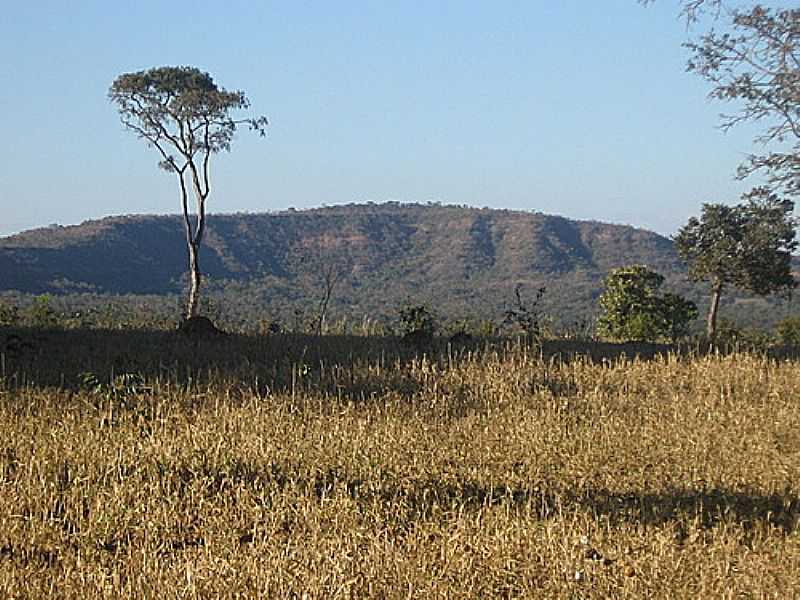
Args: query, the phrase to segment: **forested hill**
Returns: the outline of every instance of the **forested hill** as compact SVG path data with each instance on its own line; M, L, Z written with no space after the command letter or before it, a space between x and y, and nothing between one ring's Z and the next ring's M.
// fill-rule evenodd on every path
M324 248L324 256L347 256L347 275L336 290L334 308L352 314L387 313L406 300L416 301L449 313L480 314L495 313L510 302L517 283L531 293L540 286L547 286L547 303L566 320L589 314L601 289L602 279L612 267L643 263L667 276L668 287L698 296L685 282L684 270L669 239L648 231L625 226L567 219L538 213L450 206L389 203L350 205L266 214L210 215L200 263L212 289L237 290L239 297L284 310L294 302L313 301L314 287L307 276L301 287L298 268L314 271L315 264L296 265L297 248ZM86 222L77 226L37 229L0 239L0 290L16 290L28 293L55 293L180 294L187 261L182 220L176 216L125 216Z

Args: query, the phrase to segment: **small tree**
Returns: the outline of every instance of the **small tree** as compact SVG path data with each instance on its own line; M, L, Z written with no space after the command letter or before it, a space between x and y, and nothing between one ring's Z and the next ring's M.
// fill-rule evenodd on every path
M200 244L203 240L206 222L206 204L210 191L209 166L210 156L221 151L228 151L238 126L245 124L263 136L267 123L266 117L236 119L232 115L235 111L249 108L249 102L242 91L229 92L217 86L210 75L192 67L161 67L119 76L110 87L109 98L117 105L123 125L157 149L161 156L160 167L176 175L179 183L186 238L188 247L190 285L186 313L188 318L198 315L201 274L198 257ZM196 210L194 223L190 220L188 190L189 184L193 188Z
M688 263L690 278L695 281L708 280L711 285L711 299L707 322L707 334L710 340L715 338L719 302L725 286L729 285L761 295L765 295L794 288L796 283L791 273L791 253L798 247L795 238L795 222L791 215L794 206L791 201L779 198L763 189L758 189L745 196L746 202L735 206L716 204L703 204L700 220L693 216L674 238L677 250L682 259Z
M546 287L540 287L537 291L532 301L527 302L523 299L522 292L522 284L517 284L514 291L515 297L514 305L504 311L503 325L518 326L525 334L527 341L532 342L540 342L542 335L544 316L540 307L541 302L546 292Z
M14 326L18 325L20 318L19 309L15 304L9 303L8 304L4 301L0 299L0 326Z
M400 324L400 331L404 342L409 344L418 350L422 350L430 345L433 341L434 335L436 331L436 321L434 315L423 305L407 305L399 310Z
M796 348L800 348L800 316L790 316L781 320L776 327L776 331L778 343L787 346L791 346Z
M598 321L598 330L600 334L613 339L636 341L652 341L666 337L673 341L687 333L689 323L697 314L696 306L691 302L675 294L658 295L658 291L664 280L663 276L643 266L637 265L614 269L605 279L605 288L599 302L603 312Z
M340 283L348 278L353 272L353 259L349 248L340 241L332 237L328 236L303 241L294 247L290 261L290 267L294 272L299 281L311 294L318 295L318 302L315 326L316 335L321 335L325 329L328 309L336 288Z

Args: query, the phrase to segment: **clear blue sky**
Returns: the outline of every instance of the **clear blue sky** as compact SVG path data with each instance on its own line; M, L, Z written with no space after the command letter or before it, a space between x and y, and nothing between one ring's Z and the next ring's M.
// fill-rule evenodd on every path
M632 0L451 1L255 2L67 2L59 1L7 2L0 27L0 132L0 235L52 223L71 224L112 214L176 213L179 209L175 177L157 169L157 153L123 128L106 92L118 74L164 65L194 65L211 73L222 87L245 90L256 114L265 114L272 122L266 140L241 131L230 154L215 157L211 212L256 212L366 201L425 201L527 210L629 224L671 234L706 201L735 201L748 185L732 180L736 165L752 150L752 130L719 132L717 115L727 107L706 100L707 84L685 71L687 30L674 0L662 0L645 9Z

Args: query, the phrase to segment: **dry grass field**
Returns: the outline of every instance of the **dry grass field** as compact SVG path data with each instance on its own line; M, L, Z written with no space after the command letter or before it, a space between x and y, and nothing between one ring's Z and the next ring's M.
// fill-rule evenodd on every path
M517 347L417 358L374 340L267 338L186 341L166 333L60 332L7 334L0 372L0 598L800 598L800 363L745 354L680 357L668 354L646 359L619 356L563 359Z

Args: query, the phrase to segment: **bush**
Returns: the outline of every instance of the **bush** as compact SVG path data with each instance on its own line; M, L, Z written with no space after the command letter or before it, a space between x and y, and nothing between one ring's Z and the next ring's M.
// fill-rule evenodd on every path
M523 331L528 341L536 342L540 342L543 332L544 315L540 308L541 301L546 291L545 287L538 288L533 300L527 302L523 299L521 291L523 285L519 284L515 287L515 301L514 306L506 310L504 316L504 325L516 326Z
M663 276L643 266L638 265L614 269L605 279L605 289L599 301L603 312L598 321L598 332L608 338L624 341L653 342L663 338L674 342L687 334L690 321L697 317L698 311L694 303L674 294L657 295L658 290L665 280Z
M60 320L58 315L51 305L51 295L45 294L35 298L33 303L28 310L28 320L33 327L44 328L51 328L59 326Z
M785 318L779 322L776 328L776 334L778 343L785 346L800 347L800 316L791 316Z
M434 316L425 306L421 305L403 307L399 312L400 322L400 331L402 336L424 336L432 338L436 330L436 325Z
M716 336L714 341L718 346L730 349L746 350L765 351L772 345L773 341L772 337L767 332L755 329L751 329L738 326L733 320L722 318L718 323Z
M14 326L18 324L20 319L18 307L16 305L10 304L0 301L0 326Z

